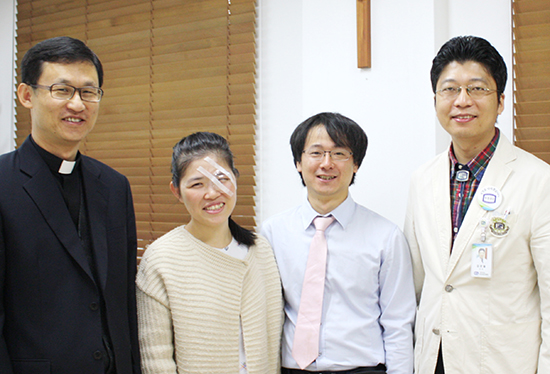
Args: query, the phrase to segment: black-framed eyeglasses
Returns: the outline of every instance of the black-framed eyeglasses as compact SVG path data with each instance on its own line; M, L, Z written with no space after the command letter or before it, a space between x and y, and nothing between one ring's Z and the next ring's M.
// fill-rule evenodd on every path
M451 87L446 87L439 90L435 91L435 93L446 99L455 99L459 96L463 89L465 89L468 95L473 99L479 99L492 93L497 91L497 89L492 89L484 87L478 86L465 86L467 87L459 86L449 86Z
M65 84L61 84L57 83L49 86L34 84L29 85L34 88L40 88L49 90L52 98L60 100L71 100L74 96L74 95L77 90L82 101L91 102L100 102L102 98L104 92L101 88L89 86L85 87L77 88L73 86Z
M319 148L314 147L302 152L307 155L310 159L317 161L323 159L327 152L333 161L345 161L349 160L353 153L347 150L343 149L327 150L323 150Z

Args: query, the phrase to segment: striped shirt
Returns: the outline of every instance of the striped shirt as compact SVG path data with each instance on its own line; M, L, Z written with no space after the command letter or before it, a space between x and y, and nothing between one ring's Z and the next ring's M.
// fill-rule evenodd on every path
M465 165L459 163L454 154L452 143L449 152L449 157L451 162L450 173L451 214L453 229L453 241L460 228L469 206L482 178L490 160L492 157L498 143L500 132L498 128L495 128L495 134L491 141L483 151Z

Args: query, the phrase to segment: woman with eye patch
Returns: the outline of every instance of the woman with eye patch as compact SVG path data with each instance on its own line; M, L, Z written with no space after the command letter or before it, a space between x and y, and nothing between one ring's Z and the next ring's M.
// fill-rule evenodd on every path
M140 346L143 373L160 374L168 373L273 374L280 372L279 349L283 319L283 307L280 280L272 250L266 239L240 226L230 218L236 203L238 172L234 166L232 153L226 140L217 134L199 131L182 139L173 148L171 190L178 200L184 204L191 217L189 223L174 229L152 243L143 254L136 279Z

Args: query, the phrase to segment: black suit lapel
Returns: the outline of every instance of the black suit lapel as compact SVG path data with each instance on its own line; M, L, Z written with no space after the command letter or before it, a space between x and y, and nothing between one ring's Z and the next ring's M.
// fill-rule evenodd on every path
M101 173L100 169L90 162L90 159L84 156L82 159L82 175L89 220L90 232L92 239L94 255L96 263L97 274L102 288L104 289L106 284L108 264L107 226L108 194L108 186L104 184L100 177Z
M40 156L28 139L27 139L18 150L20 154L20 170L31 178L22 186L40 210L43 217L52 230L69 254L90 278L93 282L93 277L76 229L57 183L44 161ZM33 218L29 216L29 222L32 222Z

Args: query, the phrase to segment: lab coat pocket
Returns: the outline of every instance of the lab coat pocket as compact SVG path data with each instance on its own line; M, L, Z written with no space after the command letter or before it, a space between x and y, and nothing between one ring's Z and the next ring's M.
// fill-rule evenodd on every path
M481 368L480 373L536 373L539 351L541 342L540 321L533 321L531 322L482 326L481 349Z

